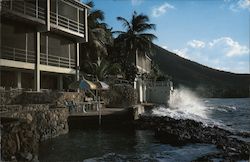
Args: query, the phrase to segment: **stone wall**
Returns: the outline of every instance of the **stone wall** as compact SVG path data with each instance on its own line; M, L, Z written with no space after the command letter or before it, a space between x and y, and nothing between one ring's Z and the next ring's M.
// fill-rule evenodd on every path
M16 89L17 90L0 91L0 105L4 105L29 104L49 104L53 106L51 107L64 107L64 104L65 100L73 100L76 102L82 101L85 96L83 93L73 92L69 92L49 91L40 92L28 91L24 91Z
M17 101L14 100L17 100L18 96L19 96L23 93L22 90L0 90L0 105L6 105L11 104Z
M68 125L67 121L69 113L67 108L49 108L49 105L45 104L28 104L30 105L26 105L22 106L20 105L14 106L16 105L10 106L6 106L2 109L6 109L6 113L3 113L2 116L12 118L21 119L29 123L36 125L36 130L38 134L39 138L38 136L39 141L45 140L49 138L57 136L68 132Z
M10 160L25 161L37 161L37 150L39 142L68 132L68 117L69 113L67 108L53 108L47 104L29 104L25 105L1 105L1 120L6 118L15 122L11 122L1 121L1 147L2 145L1 152L1 160L12 161Z
M128 84L113 84L115 85L110 85L110 89L107 91L102 93L104 94L102 95L105 102L107 104L106 107L120 107L122 108L127 107L131 107L136 104L137 98L136 92L135 91L132 85Z
M36 129L35 125L31 123L27 123L27 121L18 119L8 118L2 117L1 120L1 132L0 130L1 138L1 161L31 161L35 162L38 161L38 138Z

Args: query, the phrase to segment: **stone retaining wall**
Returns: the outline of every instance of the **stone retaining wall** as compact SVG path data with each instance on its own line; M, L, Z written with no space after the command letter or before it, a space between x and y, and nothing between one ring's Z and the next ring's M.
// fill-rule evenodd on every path
M27 105L6 105L1 107L2 111L1 116L2 119L7 118L11 120L15 120L15 122L11 122L11 124L3 124L7 122L1 122L1 134L2 146L1 150L2 158L1 160L5 160L9 161L13 160L22 161L32 161L37 160L38 145L39 141L41 141L58 136L59 135L64 134L68 132L68 117L69 113L67 108L51 108L51 106L47 104L29 104Z
M64 107L64 101L67 100L73 100L76 102L82 101L85 96L84 93L72 92L68 92L48 91L42 92L24 91L24 92L20 90L10 90L8 91L0 91L0 105L10 105L23 104L21 105L28 104L49 104L53 106L54 107Z
M122 108L126 107L130 107L136 104L137 100L137 96L133 86L129 84L113 84L115 85L110 85L110 89L107 91L102 92L103 94L102 93L103 100L104 100L107 107L118 107Z
M6 113L2 114L3 117L7 117L11 118L22 119L26 121L35 125L36 125L36 129L38 133L39 137L39 141L45 140L49 138L57 136L68 132L68 121L67 123L69 113L67 108L49 108L49 105L45 104L29 104L31 105L27 105L21 106L22 105L14 106L5 106Z
M1 137L1 161L30 161L37 162L38 160L38 138L36 129L35 125L31 123L27 123L27 121L18 119L8 118L1 118L1 133L0 131Z

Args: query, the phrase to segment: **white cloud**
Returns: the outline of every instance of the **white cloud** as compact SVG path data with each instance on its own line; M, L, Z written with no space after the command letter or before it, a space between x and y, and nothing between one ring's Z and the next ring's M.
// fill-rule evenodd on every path
M246 9L250 10L250 0L239 0L237 4L239 8Z
M184 48L182 49L174 49L173 52L182 57L186 59L189 59L188 54L187 56L188 48Z
M220 38L212 40L214 41L209 42L209 46L212 48L216 48L216 47L221 49L225 54L226 56L230 57L235 56L244 55L249 53L249 48L247 46L241 45L240 46L239 42L233 40L232 38L228 37L222 37Z
M157 7L154 7L152 11L152 16L154 17L158 17L164 14L165 12L166 14L166 11L170 9L174 9L175 7L174 6L169 4L170 3L165 2L165 3Z
M131 0L131 4L134 6L139 5L143 3L143 0Z
M226 3L230 3L229 9L233 11L233 12L237 12L242 9L248 9L249 12L250 10L250 0L240 0L235 3L235 1L231 2L232 1L225 1Z
M187 42L185 46L177 49L171 50L168 46L168 50L173 52L182 57L199 63L216 69L238 73L249 73L249 55L248 55L250 51L248 46L242 44L235 40L230 37L219 37L206 42L201 43L202 41L201 42L192 40L188 41ZM201 48L193 48L195 47L203 47Z
M205 43L203 41L195 40L191 40L193 41L189 41L188 40L187 45L193 48L204 48L205 47Z

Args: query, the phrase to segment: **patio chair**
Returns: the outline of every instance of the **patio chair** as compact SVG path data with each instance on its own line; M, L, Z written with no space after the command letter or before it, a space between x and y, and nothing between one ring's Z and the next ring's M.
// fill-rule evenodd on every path
M77 110L77 105L72 101L67 101L66 99L65 104L66 106L69 110L69 112L72 112Z

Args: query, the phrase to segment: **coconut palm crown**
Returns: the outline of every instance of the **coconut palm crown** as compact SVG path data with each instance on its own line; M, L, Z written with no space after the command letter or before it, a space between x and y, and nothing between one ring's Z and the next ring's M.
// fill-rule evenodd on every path
M98 59L96 58L100 59L101 56L106 55L107 55L107 47L108 45L113 43L113 38L111 33L111 29L108 29L108 25L105 23L103 23L104 18L104 14L103 11L94 9L91 9L91 10L88 15L88 42L82 44L82 48L87 56L87 58ZM92 8L94 7L94 3L91 1L86 4Z
M131 21L128 20L122 17L117 17L117 20L120 21L125 29L125 31L116 31L113 33L118 34L119 34L116 40L118 42L119 46L123 46L124 47L121 47L126 49L127 53L135 54L138 52L143 52L150 53L152 42L153 40L157 38L154 34L147 32L150 30L155 30L155 24L153 24L149 23L149 18L148 16L141 13L142 14L136 14L138 13L134 11L132 15L132 17Z

